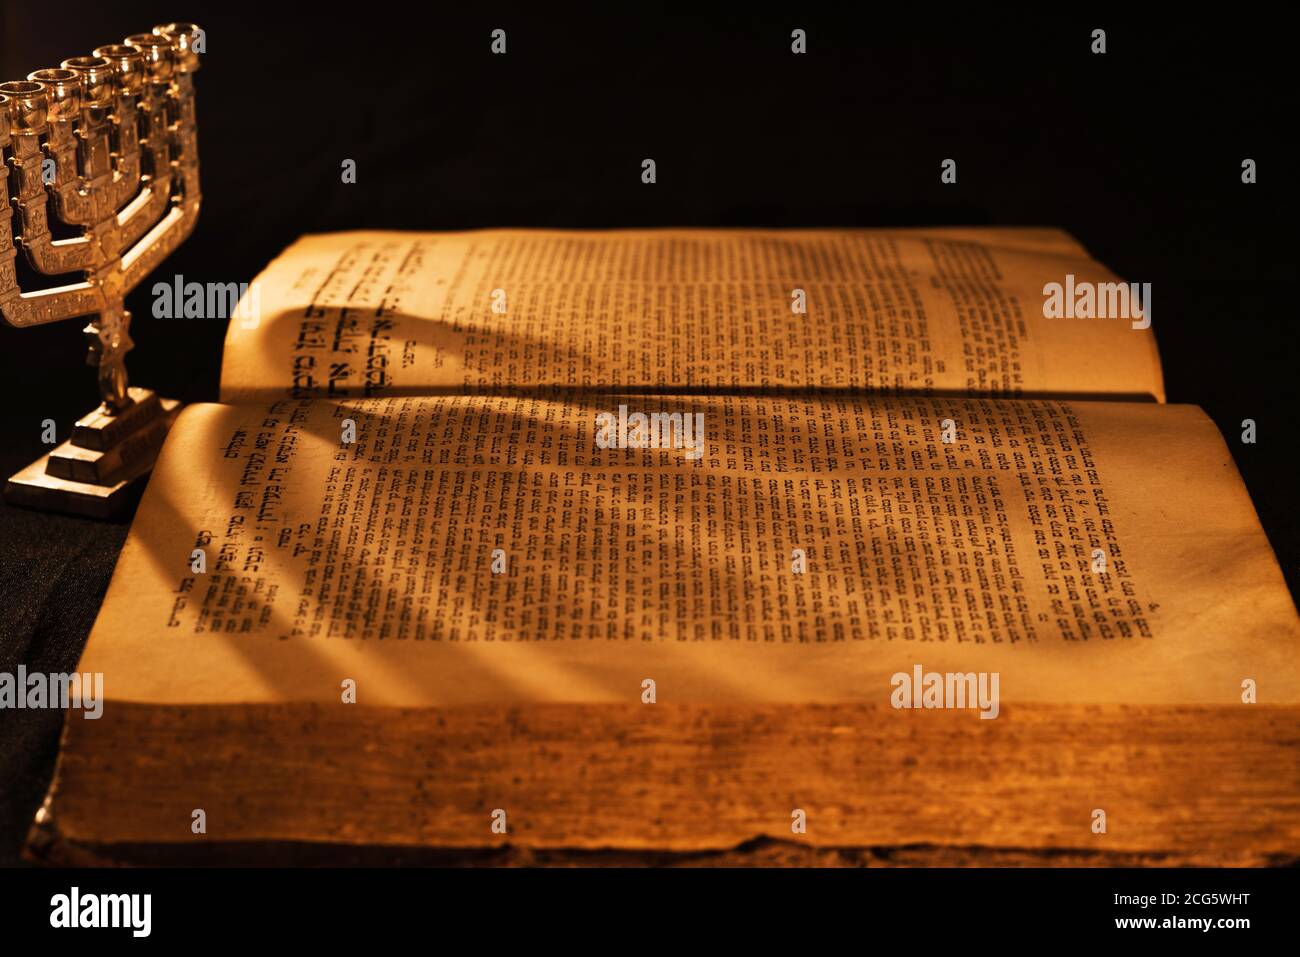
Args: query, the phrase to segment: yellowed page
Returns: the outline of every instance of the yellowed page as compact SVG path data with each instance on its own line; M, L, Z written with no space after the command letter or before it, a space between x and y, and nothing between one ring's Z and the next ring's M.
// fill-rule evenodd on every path
M487 702L638 702L651 678L659 702L890 702L893 675L914 671L999 674L1001 701L1239 704L1248 679L1264 704L1300 703L1300 624L1279 570L1221 437L1199 408L1136 403L883 398L589 395L574 399L503 396L398 397L340 402L288 399L251 406L192 405L173 428L126 543L81 668L103 673L107 700L179 703L340 701L351 679L358 703L419 706ZM598 442L600 417L638 414L702 415L699 443L667 441L646 449L644 430L619 429L620 442ZM192 572L195 548L204 551L205 571Z
M1049 282L1079 290L1118 280L1059 229L954 228L897 230L650 230L605 232L492 230L458 233L358 232L303 237L272 263L254 284L253 308L231 321L226 341L221 396L227 402L286 396L331 398L553 387L710 391L829 389L969 395L1165 398L1153 332L1138 318L1048 318L1043 311Z

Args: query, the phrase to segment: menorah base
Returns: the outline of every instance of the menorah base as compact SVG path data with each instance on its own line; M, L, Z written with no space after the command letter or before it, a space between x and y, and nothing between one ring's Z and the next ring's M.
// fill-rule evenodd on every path
M71 439L9 478L4 488L5 501L15 505L103 519L119 516L130 503L138 481L151 470L169 428L181 408L178 400L160 398L149 389L130 388L133 404L121 413L112 413L103 405L76 423Z

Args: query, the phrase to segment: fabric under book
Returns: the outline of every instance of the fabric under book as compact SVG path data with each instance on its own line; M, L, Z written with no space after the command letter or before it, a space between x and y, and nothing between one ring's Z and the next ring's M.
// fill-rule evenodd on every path
M105 675L102 718L69 712L56 778L28 849L48 861L290 861L952 863L1279 863L1300 860L1300 620L1223 438L1199 408L1166 404L1154 331L1178 316L1046 316L1048 284L1116 292L1121 282L1061 231L1036 229L357 233L305 237L267 267L226 335L221 402L184 409L152 474L79 669Z

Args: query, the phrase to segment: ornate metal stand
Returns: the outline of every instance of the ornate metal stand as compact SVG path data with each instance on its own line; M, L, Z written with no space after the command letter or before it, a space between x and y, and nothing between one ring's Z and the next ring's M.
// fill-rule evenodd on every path
M0 313L11 326L24 327L88 315L89 364L97 366L101 406L77 422L70 439L7 481L4 495L10 503L108 518L127 501L128 485L150 470L179 404L128 384L124 360L132 345L124 299L193 229L201 203L192 74L198 69L203 33L193 24L170 24L64 61L60 68L34 71L27 80L0 84ZM33 269L47 276L82 271L83 282L24 293L17 285L15 241ZM59 221L81 230L75 238L53 240L49 226L50 208Z

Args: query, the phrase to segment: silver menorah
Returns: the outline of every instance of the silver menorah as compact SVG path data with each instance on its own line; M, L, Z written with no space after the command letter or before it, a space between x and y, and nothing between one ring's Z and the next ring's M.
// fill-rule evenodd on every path
M59 68L34 70L25 81L0 83L0 313L9 325L23 327L88 316L89 364L97 366L101 405L75 425L70 439L8 480L4 497L12 503L100 517L112 516L126 502L128 486L150 469L180 403L128 385L124 359L133 346L123 298L192 232L201 204L193 79L204 44L204 33L194 24L169 24L64 61ZM15 260L18 247L34 270L47 276L81 272L81 282L25 292L19 287ZM58 240L51 236L49 210L77 236Z

